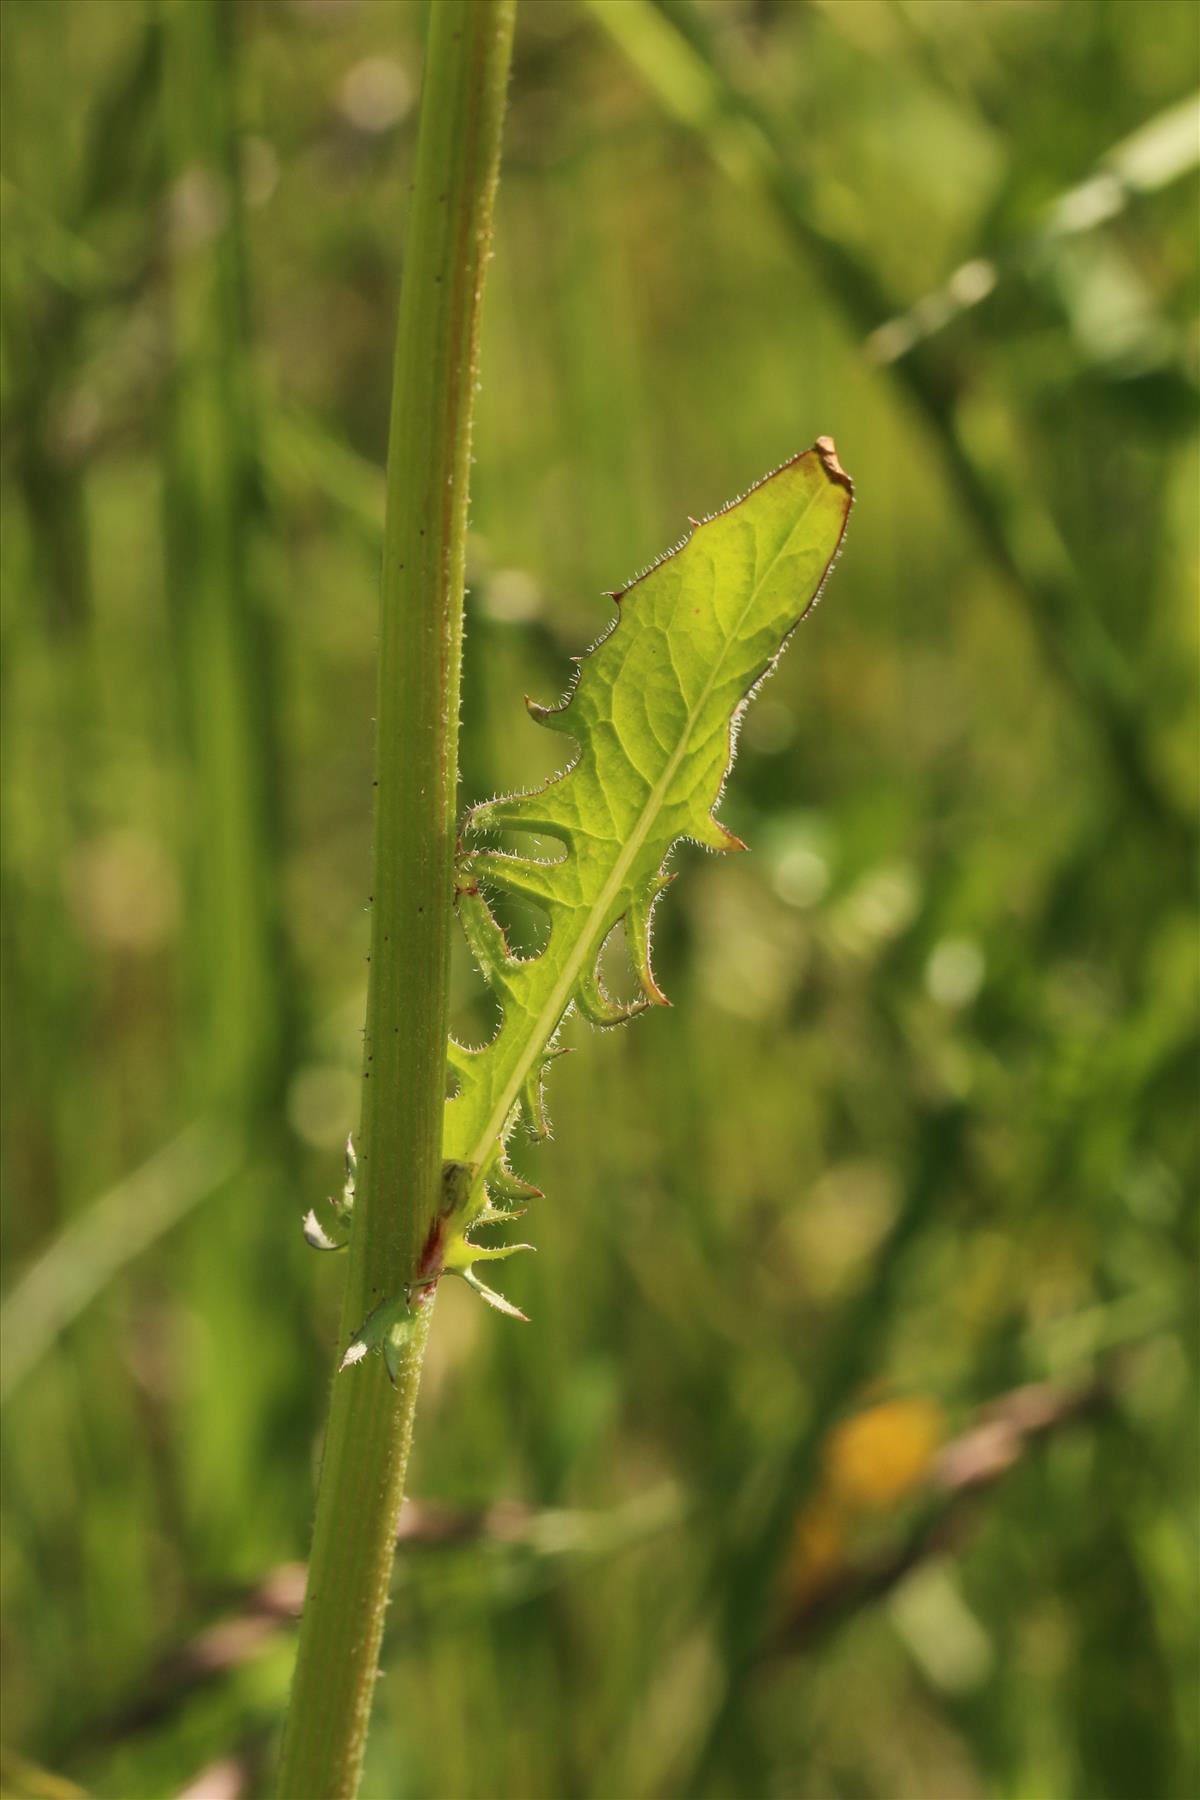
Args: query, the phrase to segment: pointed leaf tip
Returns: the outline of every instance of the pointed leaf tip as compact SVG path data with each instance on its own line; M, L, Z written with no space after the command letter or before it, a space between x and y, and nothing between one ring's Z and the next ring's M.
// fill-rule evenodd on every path
M546 706L532 699L529 695L524 695L524 704L529 715L535 723L553 731L560 731L564 729L562 717L565 709L562 704L555 706Z
M460 1272L463 1279L489 1306L507 1316L526 1323L530 1322L528 1316L504 1296L484 1283L469 1268Z
M816 438L813 449L820 459L823 467L830 478L844 487L849 494L853 495L853 482L840 463L834 439L826 435Z
M606 993L601 983L597 969L586 967L580 971L576 993L576 1001L580 1011L593 1025L607 1027L622 1023L644 1009L650 1002L644 995L629 1003L615 1001Z
M470 1242L466 1247L470 1255L470 1262L504 1260L511 1256L524 1251L536 1252L536 1246L528 1243L517 1243L494 1246L481 1246Z
M491 1194L499 1199L514 1202L530 1201L544 1198L543 1191L516 1174L502 1155L487 1173L486 1184Z

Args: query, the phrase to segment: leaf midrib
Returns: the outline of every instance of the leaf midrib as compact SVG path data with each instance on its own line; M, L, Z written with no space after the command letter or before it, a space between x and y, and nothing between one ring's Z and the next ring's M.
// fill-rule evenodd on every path
M671 783L689 747L694 727L713 689L730 648L738 642L743 625L770 576L824 490L818 486L762 573L758 576L719 657L714 662L700 695L687 714L681 736L658 782L653 787L629 837L613 865L612 872L579 929L564 964L518 1054L513 1070L466 1160L482 1172L489 1148L501 1137L529 1072L565 1013L593 935L622 886L660 811ZM472 1195L476 1194L485 1177L480 1173L473 1182ZM501 1039L505 1028L503 1019L499 1028Z

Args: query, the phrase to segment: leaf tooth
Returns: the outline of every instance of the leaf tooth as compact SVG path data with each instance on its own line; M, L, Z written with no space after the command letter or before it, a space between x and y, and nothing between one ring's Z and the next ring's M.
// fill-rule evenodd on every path
M459 1232L446 1244L444 1257L439 1273L461 1276L477 1262L503 1261L522 1251L535 1251L535 1246L528 1243L504 1243L493 1245L481 1245L473 1242L465 1232ZM482 1224L496 1223L496 1219L481 1215L466 1229L471 1230Z
M493 1246L482 1246L468 1243L472 1264L479 1261L499 1261L523 1251L535 1252L536 1247L528 1243L518 1243Z
M593 1024L604 1027L621 1023L645 1009L649 1003L643 996L629 1003L614 1001L602 988L595 965L581 971L575 993L576 1004L583 1015Z
M529 1072L522 1084L519 1103L523 1122L530 1135L544 1139L550 1137L550 1128L544 1102L543 1064L538 1062Z
M487 849L483 849L464 858L460 866L463 873L497 885L508 891L533 900L544 906L557 900L563 865L563 860L549 861Z
M467 833L511 829L545 834L561 839L569 848L575 840L576 828L572 819L559 814L560 795L552 790L564 778L560 777L545 790L495 799L472 808L466 816L463 828Z
M472 1227L511 1222L523 1217L527 1211L527 1207L496 1207L489 1198L472 1222Z
M512 1317L522 1322L529 1322L528 1316L504 1296L486 1285L468 1268L458 1272L467 1283L486 1303L507 1316Z
M474 885L459 888L456 896L460 920L484 978L503 992L509 987L513 972L522 966L519 959L512 956L503 930L478 888Z
M369 1313L353 1336L338 1367L344 1370L363 1360L369 1352L382 1350L390 1338L395 1348L411 1325L409 1299L406 1292L402 1291L383 1300ZM387 1355L389 1377L395 1379L394 1356Z
M549 730L572 735L566 717L569 698L552 707L546 707L533 700L529 695L524 695L524 702L527 712L533 721Z
M357 1161L352 1135L348 1135L345 1148L345 1180L340 1194L330 1197L328 1202L341 1223L348 1223L352 1215L355 1201L356 1187ZM306 1222L305 1235L309 1236ZM309 1237L309 1242L314 1242L314 1238Z
M653 908L659 896L673 881L674 877L660 874L636 892L628 907L625 917L625 937L631 960L648 1003L668 1007L672 1003L659 986L652 970L650 949L651 927Z
M310 1248L325 1252L335 1252L346 1248L348 1240L336 1240L325 1231L318 1219L314 1209L310 1209L305 1215L302 1224L303 1237Z
M739 852L748 849L744 841L729 831L710 814L706 814L702 821L686 826L686 835L702 846L718 852Z
M504 1159L500 1158L487 1173L486 1186L491 1194L504 1201L521 1202L544 1198L543 1191L516 1174Z

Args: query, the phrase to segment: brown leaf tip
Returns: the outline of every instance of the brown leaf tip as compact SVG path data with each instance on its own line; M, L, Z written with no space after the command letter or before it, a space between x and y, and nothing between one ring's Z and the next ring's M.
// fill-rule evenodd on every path
M848 492L853 493L853 485L850 478L839 462L835 442L830 436L819 436L812 447L817 453L826 472L832 480L844 486Z

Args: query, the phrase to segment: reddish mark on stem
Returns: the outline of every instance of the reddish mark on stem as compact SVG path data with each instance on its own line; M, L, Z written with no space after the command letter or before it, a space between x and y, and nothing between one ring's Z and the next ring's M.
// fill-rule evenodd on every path
M446 1222L444 1217L439 1216L432 1222L418 1261L416 1276L417 1281L427 1281L440 1275L445 1242Z

